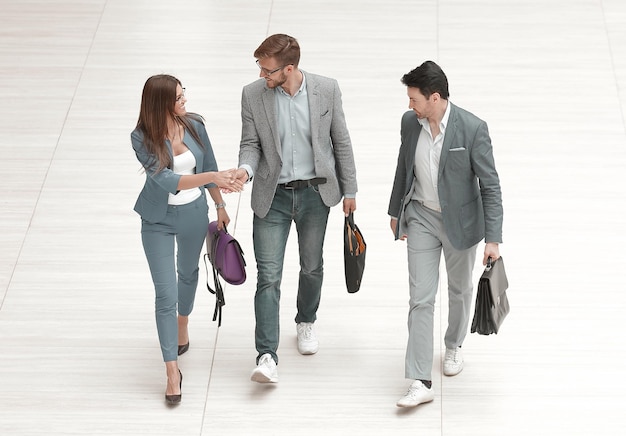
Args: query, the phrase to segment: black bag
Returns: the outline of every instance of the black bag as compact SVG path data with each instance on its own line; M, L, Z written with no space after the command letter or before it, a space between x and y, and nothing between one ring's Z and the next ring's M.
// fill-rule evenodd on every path
M479 281L478 286L475 308L475 312L471 327L471 333L477 333L482 335L497 334L503 321L509 312L510 308L506 292L508 285L508 281L505 271L502 256L493 263L490 257L488 260L487 265Z
M345 217L344 234L344 259L345 279L348 293L356 293L360 288L365 265L366 248L366 244L360 229L355 225L353 215L352 213L347 217Z

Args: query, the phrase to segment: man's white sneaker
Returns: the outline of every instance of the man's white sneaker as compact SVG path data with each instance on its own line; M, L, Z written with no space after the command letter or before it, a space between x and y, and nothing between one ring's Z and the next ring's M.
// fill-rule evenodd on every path
M443 371L444 375L449 376L454 376L461 372L463 368L463 358L460 347L453 349L446 349L443 365Z
M251 375L251 380L255 382L262 383L277 383L278 381L277 365L272 357L269 353L261 355L257 367L253 371Z
M319 347L319 343L316 336L313 323L307 323L303 322L297 324L297 342L299 354L300 353L304 355L309 355L317 353Z
M434 400L434 391L432 387L428 388L419 380L415 380L411 385L406 394L402 398L398 400L397 405L399 407L414 407L420 404L430 402Z

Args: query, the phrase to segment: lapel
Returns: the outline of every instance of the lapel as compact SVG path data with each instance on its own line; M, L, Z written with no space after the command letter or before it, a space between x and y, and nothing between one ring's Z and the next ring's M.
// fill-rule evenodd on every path
M168 166L167 167L168 169L173 170L174 166L174 156L172 146L170 141L168 140L170 139L165 139L165 143L169 153L170 158L170 162ZM186 136L186 131L185 134Z
M317 133L320 127L321 111L321 98L319 90L319 84L312 75L308 74L301 70L302 74L305 75L307 95L309 108L311 133L313 145L314 149L318 137Z
M269 125L271 135L274 141L275 149L280 157L282 153L278 128L278 122L276 108L276 102L275 89L270 89L265 84L261 97L263 106Z
M199 146L193 138L186 128L183 139L184 143L194 156L196 164L196 172L199 173L204 171L203 165L204 159L203 153ZM168 147L170 148L170 153L172 153L171 144L168 143Z
M457 130L457 111L455 106L448 100L448 104L450 104L450 113L445 133L444 140L442 147L439 166L438 175L438 179L442 176L449 150L452 148L452 144L454 144Z
M415 123L415 128L412 130L410 140L410 149L408 154L411 158L406 160L407 171L406 172L407 176L407 180L410 184L416 178L415 171L415 159L418 139L422 130L422 126L415 115L413 122Z

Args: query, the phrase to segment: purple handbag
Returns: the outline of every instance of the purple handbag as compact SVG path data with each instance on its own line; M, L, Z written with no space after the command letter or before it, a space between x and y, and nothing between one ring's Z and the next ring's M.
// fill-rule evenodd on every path
M238 241L227 232L226 228L218 230L217 225L217 221L214 221L209 224L206 242L207 246L207 253L212 264L222 278L228 283L234 285L239 285L245 282L246 278L245 261L242 250Z
M223 289L219 279L220 275L228 284L239 285L245 282L246 278L246 272L245 268L246 264L241 247L237 240L227 232L226 228L218 231L217 224L217 220L209 223L206 241L206 246L207 252L205 256L205 263L208 272L208 266L206 260L208 258L212 266L214 283L215 290L211 288L207 279L207 287L210 292L216 295L216 304L213 319L214 322L219 317L218 326L221 326L222 308L225 304Z

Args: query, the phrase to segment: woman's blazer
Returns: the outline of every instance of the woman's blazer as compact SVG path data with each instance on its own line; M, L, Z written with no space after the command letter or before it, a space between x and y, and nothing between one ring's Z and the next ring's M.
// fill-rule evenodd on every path
M486 242L502 243L503 210L499 177L495 167L492 146L486 122L449 102L451 108L441 153L438 176L438 193L443 221L447 237L455 248L461 250L470 248L484 238ZM396 239L405 233L404 209L411 199L415 165L414 164L417 143L422 127L413 111L408 111L403 115L401 127L401 142L393 188L388 210L389 215L398 218L396 229Z
M169 194L176 194L178 190L178 185L181 175L174 173L169 167L157 172L158 165L153 156L148 153L143 142L143 134L138 128L131 133L131 142L137 158L145 170L146 180L136 202L134 209L142 218L151 223L160 222L165 216L167 211ZM196 162L196 173L212 171L219 171L206 129L202 122L191 119L191 123L195 128L203 144L198 144L190 133L185 130L183 142L194 155ZM212 183L205 185L205 189L217 186L216 185ZM170 142L165 140L171 155L172 151ZM203 190L201 195L205 195Z

